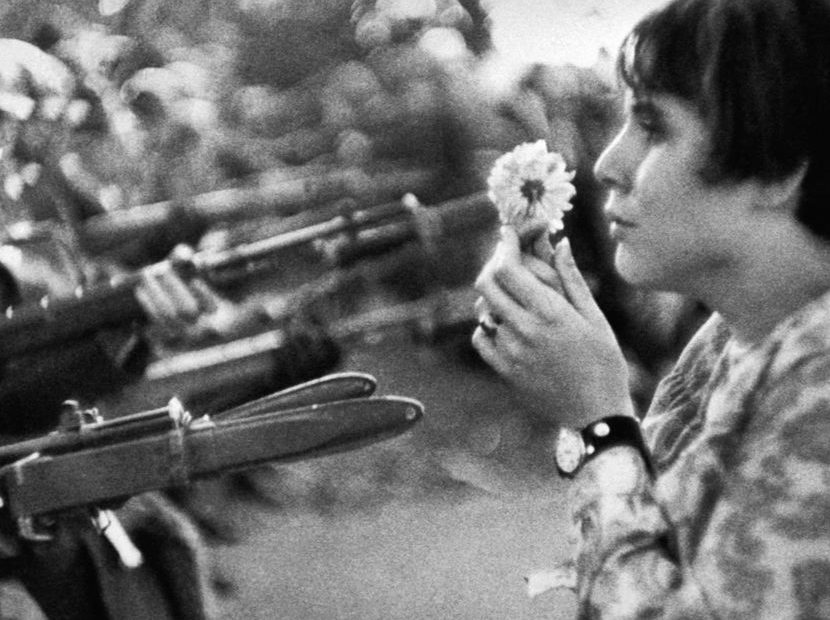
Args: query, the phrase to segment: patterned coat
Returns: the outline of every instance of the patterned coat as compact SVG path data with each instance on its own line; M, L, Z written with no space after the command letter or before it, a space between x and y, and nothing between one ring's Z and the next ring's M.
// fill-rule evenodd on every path
M581 618L705 618L738 619L830 618L830 296L829 292L784 320L761 343L740 348L719 316L714 314L688 345L673 371L661 383L642 425L656 465L656 478L649 478L639 455L627 446L606 451L586 465L573 487L573 517L581 536L576 565Z

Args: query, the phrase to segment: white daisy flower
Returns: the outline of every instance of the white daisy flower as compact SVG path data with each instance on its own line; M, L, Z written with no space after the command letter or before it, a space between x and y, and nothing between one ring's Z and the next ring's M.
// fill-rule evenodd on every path
M571 200L577 191L572 182L575 172L567 172L565 160L560 153L548 151L544 139L533 143L523 143L496 160L487 181L489 190L488 196L497 208L501 222L524 229L540 222L544 223L551 232L562 230L564 214L572 208Z

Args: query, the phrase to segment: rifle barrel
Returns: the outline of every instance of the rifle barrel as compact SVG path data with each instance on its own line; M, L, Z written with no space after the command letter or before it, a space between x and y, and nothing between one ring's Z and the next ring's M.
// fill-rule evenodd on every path
M336 265L346 265L360 258L384 252L429 234L447 236L484 227L495 221L495 212L485 193L481 192L428 207L409 208L398 202L387 203L337 216L328 220L234 247L224 251L207 250L195 253L185 267L216 285L242 277L248 277L272 264L268 261L288 249L320 239L334 239L329 256ZM78 338L105 327L123 325L136 320L146 320L145 312L132 293L140 280L140 273L133 273L107 285L77 291L75 298L48 300L9 310L5 318L0 318L0 359L7 359ZM156 269L168 261L144 268Z
M418 192L429 189L438 177L436 170L412 168L387 170L371 173L359 168L345 168L275 181L269 180L267 175L262 175L264 180L257 186L217 190L178 200L168 200L133 207L125 210L92 217L81 226L80 237L85 248L92 253L106 253L131 240L151 238L170 229L178 221L194 222L206 227L220 222L246 220L265 215L289 216L302 210L346 197L351 197L364 206L398 197L408 191Z
M173 429L176 423L169 414L169 409L165 407L96 423L85 425L82 430L56 431L36 438L0 446L0 467L13 463L36 453L52 456L75 450L85 449L104 444L122 441L152 433Z

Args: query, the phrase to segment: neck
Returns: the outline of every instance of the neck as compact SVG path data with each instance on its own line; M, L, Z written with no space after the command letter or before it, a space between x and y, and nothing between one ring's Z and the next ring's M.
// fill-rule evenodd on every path
M798 226L792 235L770 235L763 245L763 250L729 267L709 280L705 292L698 296L707 306L721 314L739 343L750 345L762 340L785 318L830 289L830 243L819 239Z

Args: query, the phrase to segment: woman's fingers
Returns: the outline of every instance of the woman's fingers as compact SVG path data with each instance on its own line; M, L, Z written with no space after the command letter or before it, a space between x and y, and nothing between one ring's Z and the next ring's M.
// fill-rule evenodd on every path
M503 371L500 355L497 355L495 337L486 333L484 327L478 326L473 333L472 339L472 343L474 347L478 352L482 359L491 367L502 375Z
M524 305L520 296L511 297L501 283L501 273L521 266L521 255L518 235L512 227L503 226L501 230L502 239L497 245L492 257L484 267L475 282L475 288L479 291L493 313L502 316L520 314Z
M557 291L559 294L564 296L564 291L559 276L550 263L544 261L532 255L525 255L523 258L523 264L543 283Z
M553 258L553 266L549 265L539 258L521 251L518 235L511 227L503 227L500 241L493 256L482 271L476 282L476 288L483 298L475 306L479 318L489 315L498 319L496 324L509 326L512 331L524 333L535 324L573 324L584 321L599 327L607 325L607 321L594 299L591 291L576 265L571 254L569 241L565 238L558 243ZM493 333L484 325L484 333Z
M569 238L564 238L557 244L554 255L554 266L557 272L566 297L581 316L595 324L607 322L604 315L597 304L589 287L575 263L572 253Z
M495 276L495 272L485 268L477 280L475 287L481 295L483 300L477 311L480 318L485 311L498 319L498 323L506 323L517 324L527 319L528 313L521 304L500 285Z
M472 340L473 345L483 360L500 375L506 377L512 377L514 370L510 357L515 349L517 336L509 325L498 326L494 332L488 332L484 326L479 325L473 333Z
M477 284L477 288L487 300L493 311L507 321L509 316L523 322L535 315L551 321L574 311L569 302L557 292L557 288L548 283L553 277L541 263L533 263L533 271L525 263L530 261L530 257L523 258L518 248L515 233L508 233L499 244L490 265L490 270L485 269Z
M542 233L538 235L533 244L532 248L534 256L550 265L553 263L554 249L550 241L547 227Z

